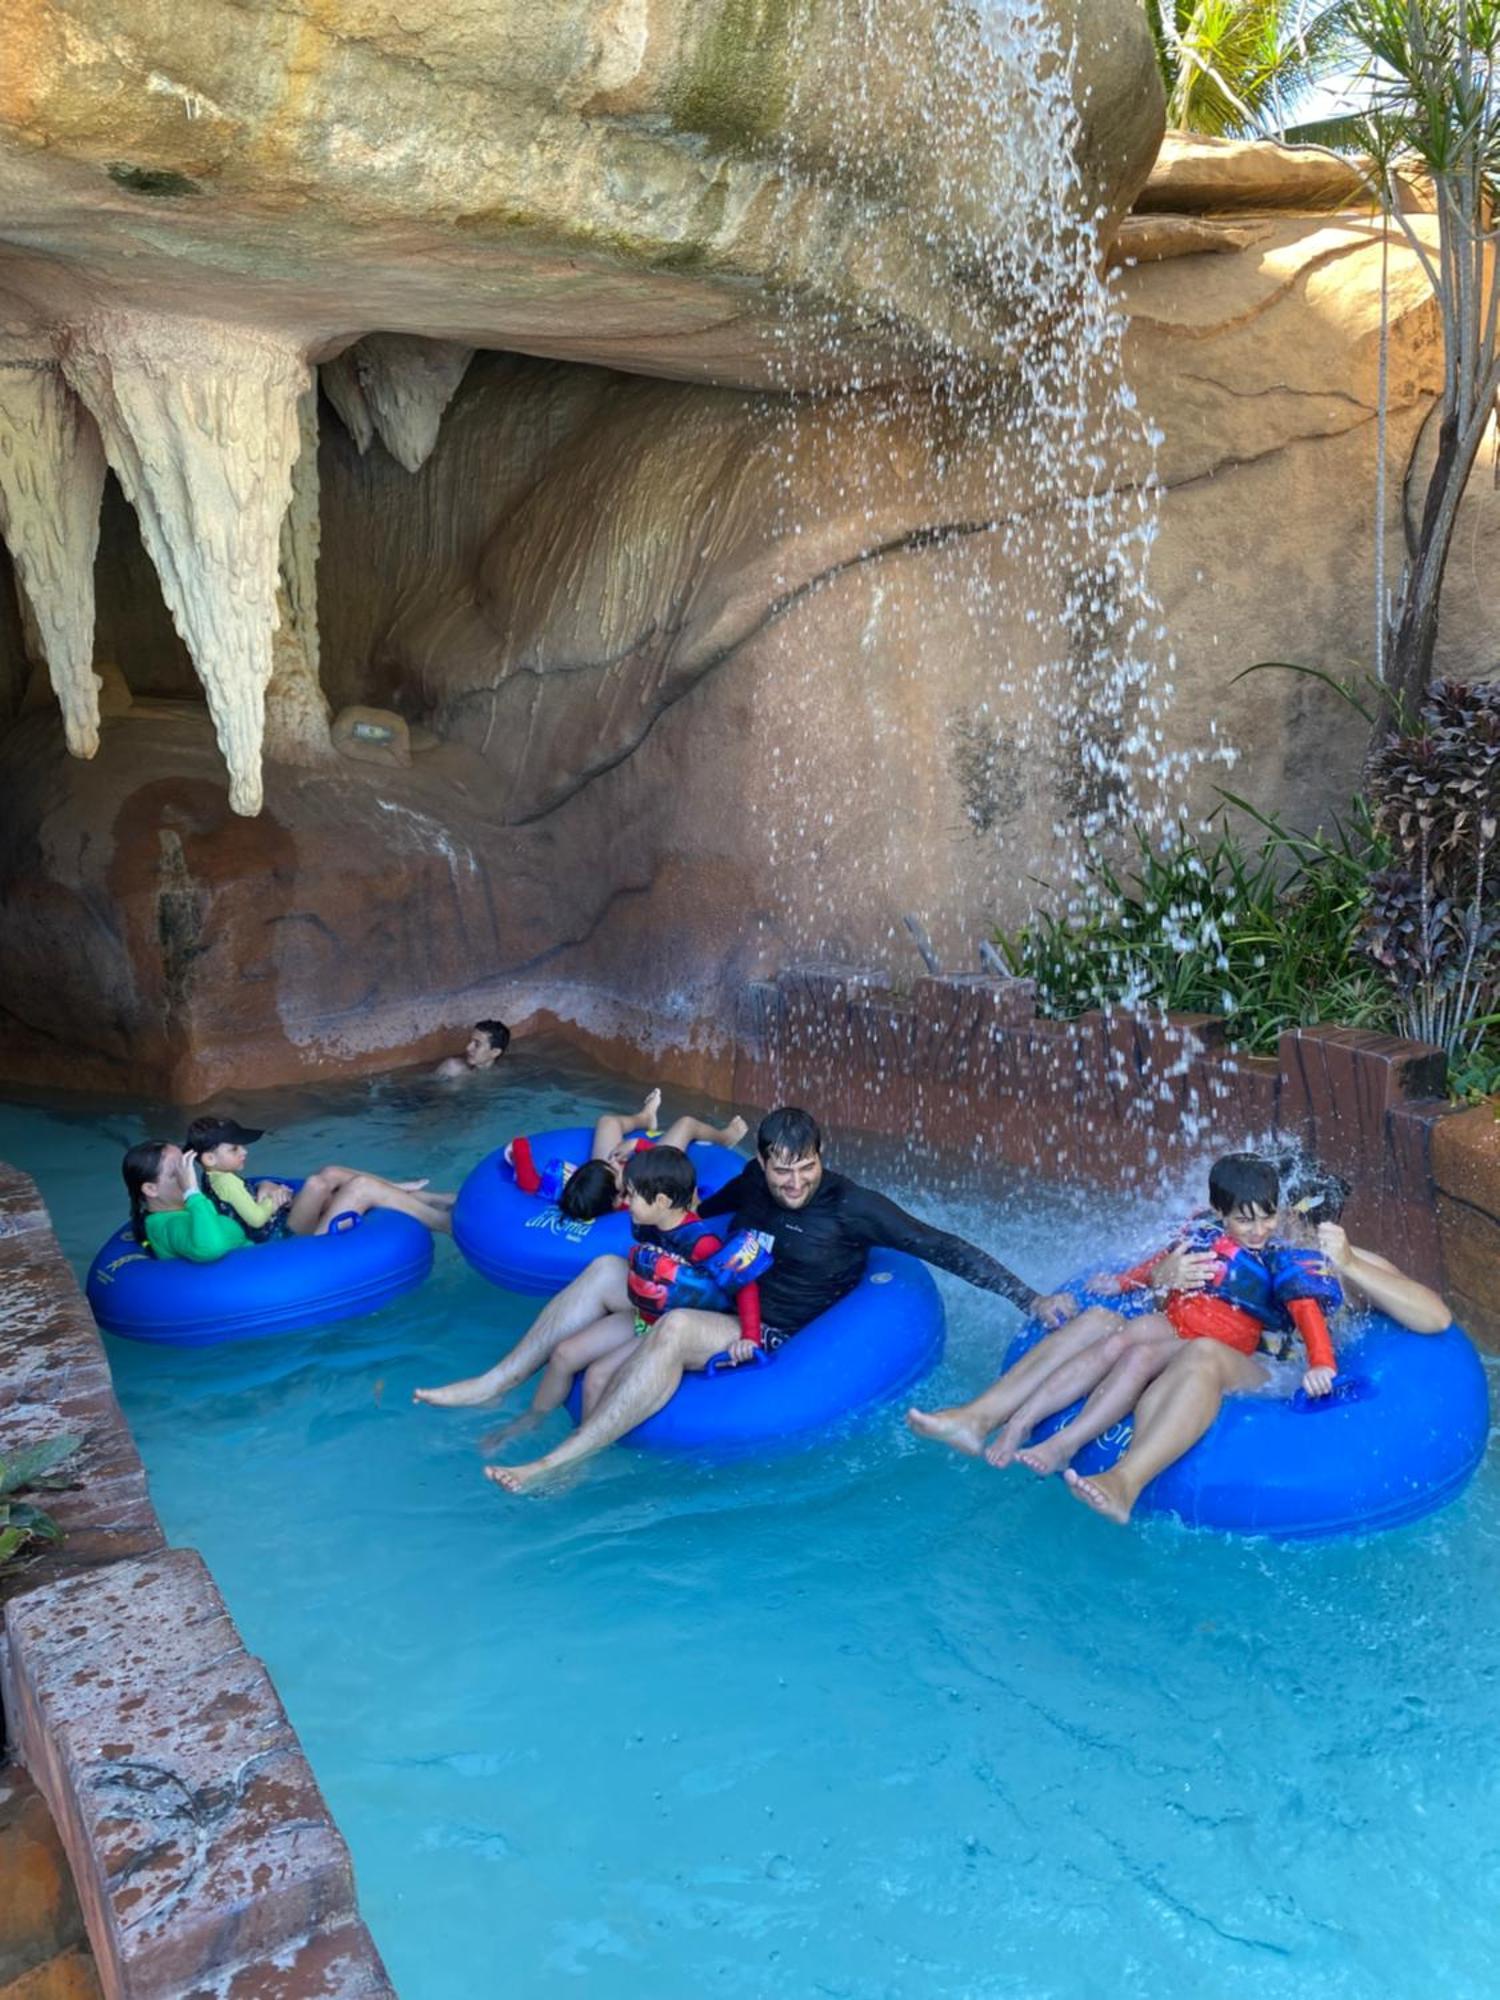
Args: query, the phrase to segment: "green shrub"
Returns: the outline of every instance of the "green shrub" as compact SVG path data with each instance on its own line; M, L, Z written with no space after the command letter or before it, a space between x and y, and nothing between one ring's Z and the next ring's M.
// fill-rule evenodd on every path
M23 1553L33 1542L56 1542L62 1540L62 1530L42 1508L17 1496L22 1493L64 1488L76 1483L63 1469L81 1447L81 1437L68 1435L42 1442L9 1457L0 1457L0 1571L30 1558Z
M1500 1089L1500 1010L1481 1015L1479 1006L1500 996L1500 941L1491 915L1490 854L1496 828L1486 795L1474 798L1473 778L1493 768L1454 716L1467 691L1439 689L1427 734L1393 746L1377 783L1374 815L1360 802L1329 834L1299 834L1230 795L1205 833L1180 832L1160 845L1138 830L1135 866L1121 870L1094 853L1069 913L1034 912L1022 928L994 939L1012 973L1035 979L1039 1011L1062 1019L1104 1005L1223 1016L1232 1047L1247 1053L1273 1053L1285 1029L1331 1022L1435 1040L1450 1056L1450 1087L1458 1097L1482 1097ZM1480 735L1487 745L1493 710L1486 696ZM1500 770L1499 730L1493 767Z
M1250 1053L1272 1053L1284 1028L1326 1021L1386 1028L1394 1023L1393 996L1360 947L1369 877L1385 850L1361 810L1329 836L1297 834L1235 800L1229 801L1256 822L1257 836L1247 839L1221 810L1210 833L1181 833L1161 847L1138 831L1136 865L1119 873L1101 855L1092 856L1076 913L1063 917L1039 911L1018 931L995 940L1012 971L1036 980L1040 1011L1062 1018L1104 1004L1223 1015L1234 1046Z

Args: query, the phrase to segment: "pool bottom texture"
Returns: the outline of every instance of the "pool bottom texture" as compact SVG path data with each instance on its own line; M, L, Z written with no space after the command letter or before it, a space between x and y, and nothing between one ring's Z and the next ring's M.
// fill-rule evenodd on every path
M364 1908L404 2000L589 1993L591 2000L830 1995L856 2000L1151 2000L1176 1991L1213 2000L1492 1996L1500 1943L1500 1818L1494 1742L1500 1722L1500 1507L1492 1462L1455 1506L1416 1527L1366 1541L1291 1548L1186 1532L1164 1521L1121 1533L1022 1470L999 1473L910 1438L894 1410L820 1450L718 1466L616 1451L551 1497L511 1500L480 1478L482 1438L501 1416L413 1409L411 1388L475 1371L508 1345L536 1307L488 1287L443 1245L429 1285L372 1319L245 1347L182 1354L108 1343L169 1535L204 1551L252 1648L268 1661L354 1854ZM438 1186L493 1144L621 1093L568 1061L520 1054L498 1079L451 1088L393 1083L233 1104L276 1130L276 1157L432 1173ZM841 1148L840 1157L1042 1281L1153 1239L1150 1209L1124 1205L1101 1221L1083 1199L1028 1188L977 1206L922 1199L909 1166ZM0 1108L0 1154L36 1174L79 1271L118 1211L118 1149L169 1124L110 1110ZM948 1400L985 1380L1015 1323L1003 1306L944 1278L950 1348L922 1400Z

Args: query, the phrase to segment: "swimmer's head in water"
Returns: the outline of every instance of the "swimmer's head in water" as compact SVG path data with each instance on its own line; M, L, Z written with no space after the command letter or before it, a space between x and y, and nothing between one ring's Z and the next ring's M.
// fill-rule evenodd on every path
M494 1019L477 1022L465 1047L464 1062L472 1069L486 1069L494 1065L507 1051L511 1038L511 1031L505 1023Z
M1275 1231L1280 1205L1280 1185L1276 1168L1270 1161L1250 1153L1225 1155L1213 1163L1209 1176L1209 1199L1211 1207L1222 1218L1226 1234L1249 1249L1260 1249Z
M811 1114L799 1108L787 1106L772 1111L762 1120L757 1133L757 1147L769 1191L778 1205L788 1209L803 1208L816 1192L823 1176L821 1128Z
M558 1204L565 1216L574 1221L592 1221L610 1212L619 1205L619 1187L616 1173L607 1160L590 1160L569 1176L561 1192Z

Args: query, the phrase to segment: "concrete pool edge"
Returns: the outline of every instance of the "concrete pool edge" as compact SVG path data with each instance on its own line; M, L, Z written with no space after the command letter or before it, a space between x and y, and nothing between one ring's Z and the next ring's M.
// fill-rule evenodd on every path
M277 2000L379 2000L395 1991L358 1910L351 1859L263 1663L249 1654L200 1555L166 1546L137 1450L115 1396L102 1343L33 1181L0 1162L0 1452L74 1431L84 1436L77 1488L47 1497L67 1539L0 1583L4 1614L0 1691L8 1752L35 1781L59 1831L79 1895L102 1988L109 2000L245 2000L274 1993Z

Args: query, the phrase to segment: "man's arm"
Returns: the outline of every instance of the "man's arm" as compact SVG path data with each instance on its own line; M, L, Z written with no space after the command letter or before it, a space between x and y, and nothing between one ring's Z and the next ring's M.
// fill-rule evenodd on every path
M1319 1247L1346 1287L1356 1290L1369 1303L1411 1331L1424 1334L1443 1332L1452 1324L1452 1313L1438 1293L1404 1274L1388 1260L1352 1245L1340 1225L1323 1223L1318 1230Z
M747 1170L742 1170L723 1185L714 1194L701 1198L696 1205L696 1212L702 1219L735 1212L747 1188Z
M1001 1295L1028 1316L1039 1309L1046 1298L996 1259L960 1237L919 1221L885 1196L863 1186L851 1187L844 1203L845 1218L854 1221L867 1244L903 1251L951 1272L978 1287Z

